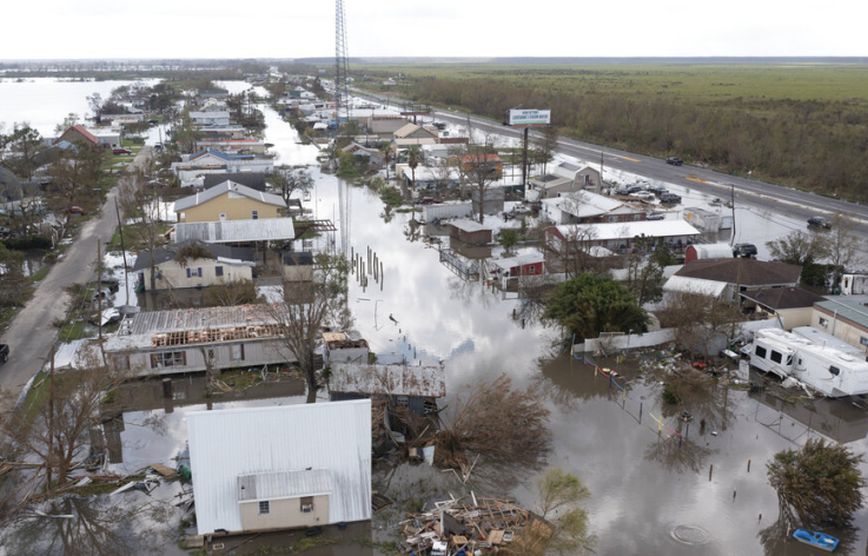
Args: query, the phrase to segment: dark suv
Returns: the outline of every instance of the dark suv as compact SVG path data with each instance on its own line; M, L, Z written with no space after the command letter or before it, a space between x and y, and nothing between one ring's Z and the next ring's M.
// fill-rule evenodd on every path
M662 204L677 204L681 202L681 198L679 195L672 193L663 193L659 195L659 199Z
M1 364L5 363L8 359L9 353L9 346L6 344L0 344L0 364Z
M758 253L756 245L749 243L740 243L734 245L733 250L733 256L738 257L748 258L755 257Z
M829 220L822 216L811 216L807 221L809 227L817 228L830 229L832 226Z
M682 166L683 164L683 160L679 157L675 156L671 156L666 159L666 163L671 165L678 166Z

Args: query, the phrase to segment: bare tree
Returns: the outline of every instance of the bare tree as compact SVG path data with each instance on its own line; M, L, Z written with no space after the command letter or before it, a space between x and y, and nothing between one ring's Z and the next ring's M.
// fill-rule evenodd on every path
M295 192L304 192L309 190L314 186L314 181L309 171L304 168L278 168L270 177L271 184L278 190L287 207L290 199Z
M701 354L708 358L712 355L712 346L722 340L727 342L735 336L736 324L744 318L738 307L728 300L717 297L713 297L690 293L680 293L669 298L665 307L657 313L663 327L675 327L675 341L682 349Z
M594 245L595 231L591 226L576 225L568 229L562 239L554 234L546 234L546 239L543 244L544 253L553 270L564 272L568 278L576 277L587 271L595 271L600 269L598 258L593 256L592 249Z
M783 262L803 266L827 257L829 252L828 245L828 240L825 236L818 233L807 233L800 231L795 231L783 237L766 243L772 257Z
M61 221L62 225L61 238L69 222L71 206L79 206L89 210L98 206L98 196L93 195L93 189L99 181L102 171L101 167L105 154L104 149L80 146L76 151L71 149L67 151L57 160L52 164L49 171L52 177L52 182L46 190L46 205L57 215L63 215Z
M284 282L284 301L267 306L278 326L282 342L282 347L287 356L295 359L307 383L307 403L314 403L319 386L315 356L315 352L324 326L331 325L342 329L350 326L351 318L347 305L347 284L348 264L343 258L319 254L316 258L314 280L307 282Z
M826 258L833 268L834 277L833 283L837 285L840 281L841 275L850 268L860 266L863 262L860 252L860 240L854 233L855 224L853 220L837 213L832 222L832 230L826 238Z
M490 185L500 177L498 170L499 158L491 143L487 141L484 145L470 145L460 158L458 168L462 181L469 185L473 190L478 202L478 220L480 224L484 222L485 204L485 197Z
M549 125L544 128L541 135L535 140L533 150L533 157L536 163L542 164L543 168L542 172L545 176L547 169L547 164L553 160L555 152L557 148L559 137L558 132L556 127Z
M478 454L494 467L519 464L535 466L543 462L550 446L550 433L548 429L549 410L542 404L537 391L533 389L523 391L514 389L508 376L502 375L495 379L475 386L470 396L460 401L451 423L446 423L436 437L437 449L435 456L439 466L467 470L468 453ZM516 427L520 427L522 434L516 434Z
M146 183L146 174L148 170L138 168L130 174L123 177L119 185L118 199L123 217L137 220L143 233L141 237L144 239L145 247L149 253L153 254L164 241L161 228L161 215L160 204L162 200L159 190L155 187ZM156 284L156 262L153 255L150 259L149 272L150 284ZM153 161L149 161L147 168L151 168ZM123 221L119 225L123 228Z

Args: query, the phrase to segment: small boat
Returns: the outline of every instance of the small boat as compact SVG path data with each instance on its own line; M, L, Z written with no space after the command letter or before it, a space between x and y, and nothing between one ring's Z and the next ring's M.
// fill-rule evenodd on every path
M837 547L839 543L839 539L825 533L799 528L794 531L793 538L798 541L803 543L828 552L833 552Z

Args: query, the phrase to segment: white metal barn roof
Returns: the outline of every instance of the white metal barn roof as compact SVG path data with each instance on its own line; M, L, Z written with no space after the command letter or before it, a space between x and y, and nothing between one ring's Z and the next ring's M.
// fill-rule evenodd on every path
M221 529L234 533L242 530L238 504L239 478L250 475L311 469L328 471L333 489L329 501L329 523L369 520L371 515L371 402L367 399L347 401L192 412L186 415L198 532L201 536Z

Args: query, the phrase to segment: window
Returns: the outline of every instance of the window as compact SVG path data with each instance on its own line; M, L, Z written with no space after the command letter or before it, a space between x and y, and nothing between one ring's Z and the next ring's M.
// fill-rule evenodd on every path
M226 220L226 214L224 213L219 213L219 220L223 221Z
M840 371L840 369L834 366L830 366L829 369L829 371L832 375L837 376L839 375Z
M270 512L270 502L268 501L259 501L258 504L259 515L265 514L269 514Z
M176 352L169 352L155 353L151 354L151 368L180 367L186 366L186 353L182 351L178 351Z
M828 325L828 319L821 317L819 317L819 325L823 327L827 327Z
M224 274L223 267L221 266L216 266L215 269L215 275L218 277L222 277Z
M237 361L244 360L245 356L244 349L244 344L239 344L235 345L230 345L230 360Z
M186 274L187 278L193 277L192 276L192 270L191 268L187 268L186 270Z
M251 214L251 218L255 220L258 219L258 210L253 210Z
M313 501L313 497L300 497L300 511L304 513L308 513L312 512L314 508Z
M771 353L770 358L773 362L777 363L781 363L782 361L782 355L781 353L774 350L772 350Z
M198 277L202 277L203 275L202 268L198 266L196 274Z
M765 358L767 353L766 349L764 347L757 345L755 349L755 353L758 357Z

